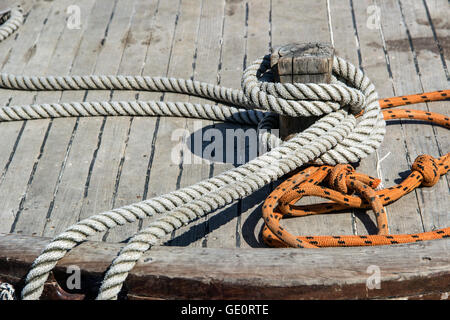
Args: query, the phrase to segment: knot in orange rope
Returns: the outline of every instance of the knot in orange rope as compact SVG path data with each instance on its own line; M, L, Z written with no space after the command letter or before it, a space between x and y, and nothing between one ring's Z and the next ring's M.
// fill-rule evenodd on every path
M339 164L333 167L332 167L328 177L328 184L334 189L345 194L349 194L349 191L355 191L355 180L363 183L368 185L373 188L377 187L381 181L381 180L362 174L355 172L355 169L351 165L347 164Z
M433 186L439 181L440 175L439 168L437 162L435 158L429 155L419 155L415 160L412 166L412 170L417 172L422 175L423 179L421 185L429 187Z
M337 164L331 171L329 175L329 182L330 186L333 186L333 188L345 194L348 194L348 190L347 186L350 182L350 177L353 172L354 172L354 168L352 166L343 164Z

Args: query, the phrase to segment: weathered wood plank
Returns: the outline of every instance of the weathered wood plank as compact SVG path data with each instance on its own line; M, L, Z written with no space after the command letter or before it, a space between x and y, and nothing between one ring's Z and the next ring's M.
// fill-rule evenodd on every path
M130 126L126 142L126 147L121 157L117 174L112 207L119 207L142 200L145 181L146 173L151 152L154 128L156 119L147 117L143 118L137 117L133 118L123 117L120 121L126 126ZM125 45L123 56L118 74L142 75L145 60L147 56L150 43L147 39L157 10L157 1L139 1L135 3L132 23L126 35L122 40ZM137 221L111 230L105 235L104 239L109 242L117 242L122 241L128 238L137 231L141 222ZM115 91L113 99L119 101L137 100L139 92L129 91Z
M393 96L397 94L394 88L392 72L390 55L385 50L383 37L376 23L368 25L367 7L373 5L373 1L351 1L350 8L358 36L359 52L362 68L376 86L380 98ZM405 144L405 135L401 125L387 125L387 132L384 141L374 156L364 161L361 170L374 175L382 179L383 187L389 187L399 182L400 177L399 173L410 170L410 166L407 162ZM388 215L388 221L391 233L418 232L423 231L419 215L417 211L417 199L415 193L410 193L398 201L386 207ZM355 227L357 233L362 234L366 229L370 233L377 232L372 212L367 215L362 212L357 212ZM377 162L384 158L378 165L380 177L376 171ZM408 212L404 215L406 219L402 219L402 212ZM366 165L367 171L363 170Z
M417 21L418 24L429 25L437 45L441 62L446 75L447 81L448 83L450 80L450 74L449 70L450 62L450 50L449 41L450 37L449 18L449 6L448 0L426 0L422 2L425 10L426 19L419 18Z
M99 137L97 148L93 155L90 165L88 178L86 182L85 192L79 213L77 218L81 220L95 214L112 209L114 206L114 198L116 185L121 158L126 147L126 142L130 124L129 119L120 117L108 117L103 119L99 132L95 124L92 125L92 130L88 124L86 130L92 134L92 139L97 136ZM134 8L136 1L118 0L115 5L115 8L108 24L107 31L97 60L95 74L118 74L122 62L124 58L125 42L131 22L135 13ZM86 97L86 101L103 101L114 100L114 91L89 91ZM101 239L102 235L98 234L94 239Z
M42 28L35 27L42 21L42 15L47 15L50 9L50 6L45 6L37 5L33 2L32 8L28 7L25 13L26 18L24 23L19 31L15 35L8 38L4 41L0 47L1 72L8 72L8 68L14 72L23 73L23 69L26 67L26 63L16 62L23 57L29 48L29 43L34 42L36 38L41 31ZM14 157L15 151L21 136L21 132L25 127L25 122L11 122L7 123L2 123L1 130L2 139L1 144L3 152L0 153L0 185L3 183L5 176ZM0 90L0 104L6 106L10 104L11 100L12 92L7 90Z
M439 47L440 45L433 36L433 30L428 22L426 12L423 3L419 3L412 1L402 1L400 3L405 25L407 26L417 64L417 69L420 82L420 86L424 92L446 89L448 86L448 80L446 76L446 71L441 59ZM419 204L423 209L425 230L430 230L446 226L448 223L450 215L449 206L450 208L449 188L450 176L442 177L438 185L431 188L422 188L418 193ZM421 126L415 134L416 139L408 137L412 140L413 154L419 154L428 153L435 157L446 154L450 149L450 133L448 129L433 125L426 135L421 134ZM426 110L448 115L448 102L441 101L422 105L422 110ZM435 141L438 148L432 147L435 143L430 143L429 140ZM447 4L447 13L449 8Z
M406 94L419 93L424 91L421 79L421 74L418 63L417 41L411 40L411 32L405 23L402 8L406 10L406 6L401 5L401 2L380 2L382 20L381 18L382 30L386 43L386 47L391 58L391 66L396 94L402 95ZM410 166L418 155L424 153L439 157L439 149L432 126L419 123L408 123L404 125L405 138L405 145L408 153L407 158ZM442 212L448 212L449 205L448 198L448 185L446 179L441 179L433 188L433 193L423 188L416 189L415 193L419 200L418 205L422 223L426 220L430 220L432 216L438 215ZM417 104L412 107L419 110L429 110L426 104ZM437 226L432 225L428 224L423 226L427 231ZM432 137L420 143L421 138L412 138L415 137ZM406 214L401 215L404 220L409 222ZM419 53L421 61L424 61L423 55ZM417 28L414 32L418 38L418 29ZM431 50L436 45L433 40ZM409 233L416 231L410 229ZM435 76L436 71L431 76Z
M202 1L195 0L193 1L181 1L179 10L176 27L171 50L170 64L168 67L168 74L170 77L190 79L193 77L195 68L198 33L201 17ZM164 152L169 153L170 159L170 163L177 166L165 180L165 184L173 191L181 187L181 177L183 173L185 159L193 160L193 155L188 145L189 140L188 125L189 119L175 118L165 119L163 121L169 121L176 127L175 131L171 132L169 146ZM186 102L190 101L190 96L171 93L167 93L163 95L164 101L181 102ZM170 239L177 238L178 232L172 232ZM169 239L168 243L171 243Z
M68 145L72 135L72 130L68 128L66 119L56 119L52 121L51 132L55 132L55 134L48 134L45 148L35 172L34 177L27 191L20 214L17 219L12 232L35 235L33 234L41 235L47 222L48 214L51 209L53 198L55 194L57 185L64 166L67 153ZM88 14L81 15L81 24L84 28L80 30L68 28L66 24L65 8L72 4L69 2L62 2L61 12L53 19L58 19L59 25L54 28L60 28L64 31L57 37L58 42L51 58L48 69L46 71L47 74L68 74L72 66L77 50L77 45L82 39L86 30L87 23L89 18ZM59 102L62 93L58 91L37 92L35 99L36 103L40 103ZM88 0L83 0L77 4L83 12L90 12L94 3Z
M41 121L31 121L26 124L13 158L0 188L1 192L0 198L1 206L0 216L2 223L0 226L0 230L4 232L9 232L14 231L14 226L23 209L22 206L25 199L43 151L46 141L45 136L51 126L51 120L45 120ZM40 31L34 41L28 42L28 48L24 55L19 57L17 61L13 56L4 67L4 71L13 73L16 72L17 65L26 65L26 72L29 74L46 71L48 67L58 41L59 36L64 28L65 19L55 19L54 16L58 15L64 7L65 3L61 2L50 4L40 4L50 9L49 11L45 10L40 18L42 22L41 28L36 20L36 22ZM25 92L19 95L12 95L10 100L10 105L21 105L33 103L36 98L36 92ZM56 34L54 28L57 30Z
M223 22L224 4L224 0L218 1L202 1L200 21L196 42L195 61L195 65L193 69L193 79L211 83L217 83L217 72L220 60L221 43ZM209 217L202 217L188 226L175 232L170 243L171 245L182 246L206 246L207 240L207 235L210 229L209 222ZM203 161L201 164L194 162L188 165L184 163L177 179L177 188L188 186L217 174L216 168L216 164ZM203 150L202 146L197 145L203 139L197 139L206 129L214 127L214 122L207 120L197 120L187 119L185 123L188 130L194 134L194 149ZM192 97L188 100L192 103L214 103L209 100L197 97ZM194 155L201 158L203 156L194 150ZM200 122L203 129L199 129Z
M171 149L175 144L171 139L172 132L179 127L174 119L165 117L158 117L155 121L153 136L151 147L144 188L143 198L146 199L167 193L174 190L178 165L171 162ZM151 32L148 36L149 47L143 72L144 75L161 76L167 76L171 61L175 32L177 28L177 23L180 10L180 2L163 1L159 3L156 16L151 25ZM141 92L138 99L145 100L154 100L158 101L163 100L165 94L148 92ZM148 225L154 219L150 218L139 223L140 228Z
M217 84L227 87L239 88L243 70L245 63L247 28L247 3L243 1L225 1L225 7L223 13L223 28L220 43L220 59L217 74ZM242 241L240 232L242 207L242 199L209 216L208 219L207 247L217 247L234 248L240 246ZM213 162L214 169L213 171L214 175L241 165L249 160L246 157L247 151L245 139L244 135L249 128L229 123L224 123L216 122L212 128L219 131L223 141L222 148L223 158Z
M247 65L266 54L270 53L271 38L270 34L271 26L270 22L271 14L270 2L263 2L252 0L248 1L247 16L247 40L245 60L246 65ZM249 197L243 199L241 203L241 213L239 219L238 231L241 239L239 247L243 248L257 247L266 246L262 243L260 235L263 222L261 218L261 207L263 202L271 189L270 185L263 188Z
M60 119L66 122L68 130L73 131L72 136L68 143L68 153L64 169L61 173L61 177L55 187L57 191L53 200L53 206L49 212L49 220L44 229L43 236L55 236L77 221L82 205L85 192L86 182L89 176L89 170L92 158L98 144L98 136L103 120L100 116L93 118L77 118ZM96 67L110 20L115 5L115 1L97 0L92 10L95 14L95 18L90 18L86 28L90 31L86 33L81 42L77 44L78 48L70 73L79 75L96 73ZM86 101L87 93L83 91L67 91L62 93L61 101ZM50 131L50 135L59 133Z
M273 249L156 247L142 257L126 280L125 289L130 298L197 299L350 299L389 298L435 294L437 298L441 298L440 293L448 292L450 281L450 240L436 240L413 244L373 247L329 248L301 250L297 249ZM52 273L63 288L68 276L67 266L76 265L83 269L81 291L92 296L100 282L105 270L123 245L89 241L78 246L62 259ZM19 291L23 285L21 281L35 258L50 240L46 238L0 234L0 281L11 282ZM380 273L380 289L369 289L367 284L373 274L369 266L379 267ZM45 293L50 296L51 287Z

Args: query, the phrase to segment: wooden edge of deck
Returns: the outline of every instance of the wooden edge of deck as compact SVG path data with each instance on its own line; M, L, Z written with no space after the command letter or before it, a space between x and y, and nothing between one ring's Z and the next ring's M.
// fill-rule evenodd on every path
M127 278L124 291L130 299L364 299L412 297L417 298L447 298L450 285L450 238L404 245L368 247L307 249L238 249L171 247L155 247L143 256ZM94 297L105 271L124 244L87 241L74 248L57 266L47 284L42 299L62 298L56 289L58 285L72 293L84 293L87 298ZM0 233L0 282L12 283L19 293L22 288L24 278L32 263L51 238L37 237ZM78 266L81 270L81 290L69 291L65 284L72 273L67 271L69 266ZM368 266L379 266L381 278L379 289L368 289L366 284L376 268Z

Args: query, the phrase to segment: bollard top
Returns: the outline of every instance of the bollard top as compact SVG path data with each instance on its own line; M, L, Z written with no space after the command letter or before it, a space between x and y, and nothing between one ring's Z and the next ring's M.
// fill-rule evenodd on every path
M304 79L310 82L318 82L314 79L321 80L320 82L330 82L334 55L334 48L330 43L314 42L307 43L293 43L281 46L275 49L271 56L271 67L274 73L276 81L287 83L300 82Z

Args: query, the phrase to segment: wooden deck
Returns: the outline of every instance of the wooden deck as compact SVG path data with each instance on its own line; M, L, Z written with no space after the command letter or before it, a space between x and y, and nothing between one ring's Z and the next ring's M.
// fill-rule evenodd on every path
M239 88L242 70L256 58L269 52L272 47L296 41L328 41L334 44L337 54L360 66L374 82L381 98L449 88L450 77L449 3L445 0L395 0L383 1L361 0L338 1L178 0L61 0L55 1L23 0L27 20L19 31L0 45L0 72L30 75L105 74L156 75L189 78ZM53 237L78 220L97 213L159 195L189 185L233 167L236 163L211 162L202 164L172 163L171 152L181 141L172 139L173 131L180 128L196 131L195 121L181 118L95 117L0 123L0 232ZM268 186L255 194L172 234L165 245L217 248L261 248L261 204L273 186ZM358 170L381 178L385 187L393 185L407 174L416 156L425 153L436 157L450 151L450 135L444 128L407 121L389 122L385 140L377 153L362 161ZM450 222L449 175L432 188L418 188L387 208L391 233L407 233L427 231L448 226ZM0 90L0 105L20 105L32 103L107 100L157 100L202 102L199 98L171 94L113 91L24 92ZM285 223L291 231L300 234L372 234L376 227L371 212L354 211L349 213L291 219ZM115 229L94 239L109 242L121 242L151 221L145 221ZM80 30L67 28L67 7L75 3L81 10ZM448 101L417 105L413 108L448 114ZM234 126L202 121L205 127L223 130ZM379 29L372 19L378 7L382 23ZM243 149L235 151L241 157Z

